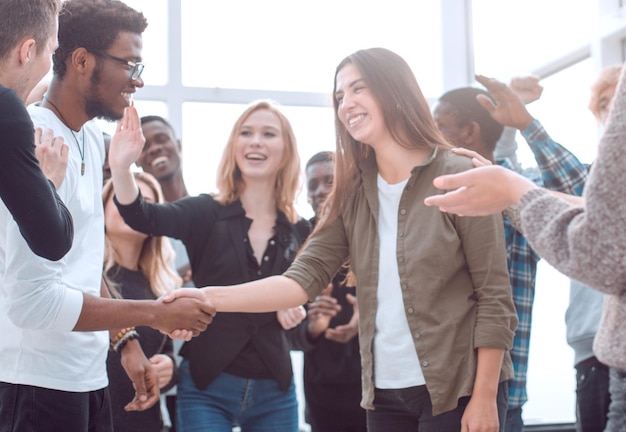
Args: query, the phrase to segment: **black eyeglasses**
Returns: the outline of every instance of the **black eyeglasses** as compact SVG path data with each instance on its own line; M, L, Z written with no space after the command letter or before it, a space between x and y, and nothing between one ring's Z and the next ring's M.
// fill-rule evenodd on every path
M141 75L144 69L145 65L140 62L135 62L118 57L112 55L104 52L98 51L93 51L94 54L102 56L117 61L126 65L130 67L130 76L131 80L137 80Z

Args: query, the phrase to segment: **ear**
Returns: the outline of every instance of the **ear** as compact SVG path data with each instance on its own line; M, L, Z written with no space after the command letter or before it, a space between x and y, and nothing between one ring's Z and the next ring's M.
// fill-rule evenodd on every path
M28 38L23 40L19 46L19 59L20 65L24 65L28 63L33 60L36 54L37 48L36 41L32 38Z
M177 141L178 147L178 152L181 153L182 153L182 143L180 139L175 140Z
M81 47L73 51L70 59L71 67L76 70L81 74L89 73L95 68L96 62L95 56L89 53L85 48Z
M475 147L482 142L482 136L480 126L477 122L473 121L464 126L462 136L466 148L477 148Z

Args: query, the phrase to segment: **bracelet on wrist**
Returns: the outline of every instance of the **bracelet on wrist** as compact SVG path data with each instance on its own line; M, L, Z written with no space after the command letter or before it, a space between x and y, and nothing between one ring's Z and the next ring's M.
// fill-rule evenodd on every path
M120 340L113 346L113 350L116 352L121 353L122 349L126 346L127 342L134 339L139 339L139 335L137 331L133 330L126 332Z
M135 327L130 327L122 329L110 340L110 350L114 350L115 345L121 340L125 337L124 336L130 332L135 331Z

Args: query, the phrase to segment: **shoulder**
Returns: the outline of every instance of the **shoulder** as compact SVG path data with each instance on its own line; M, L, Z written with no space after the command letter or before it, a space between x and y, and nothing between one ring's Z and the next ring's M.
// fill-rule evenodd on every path
M21 100L13 90L0 86L0 122L8 126L15 127L17 122L23 124L27 124L32 130L32 122L26 108Z
M438 148L431 164L436 170L438 174L441 173L456 173L468 170L473 168L472 159L462 155L458 155L452 152L448 149Z
M24 104L22 101L17 95L14 90L1 86L0 87L0 109L4 112L10 112L16 108L14 107L20 106L25 110Z
M27 108L28 113L34 124L37 127L47 128L55 130L55 129L60 129L62 124L61 122L52 111L42 107L34 105L29 105Z

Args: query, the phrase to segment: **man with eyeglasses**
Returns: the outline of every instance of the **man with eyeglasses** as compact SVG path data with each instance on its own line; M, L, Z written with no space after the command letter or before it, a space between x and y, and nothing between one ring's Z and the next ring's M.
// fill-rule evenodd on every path
M59 19L59 46L54 55L53 77L43 102L28 109L35 126L53 129L55 135L60 135L70 147L67 169L58 191L74 218L74 242L68 254L59 262L48 261L33 254L12 222L2 214L0 220L7 220L0 233L7 231L0 248L7 251L3 280L0 287L0 432L27 431L110 432L113 428L110 409L111 402L107 388L106 360L110 336L112 346L121 353L123 365L137 392L135 399L127 405L127 410L144 410L157 403L159 394L157 375L143 353L131 325L146 325L165 331L180 328L192 329L196 335L210 323L215 310L210 304L172 302L173 308L158 301L137 301L100 298L104 253L104 219L101 192L105 153L102 133L92 119L98 117L118 121L132 102L132 93L143 86L141 57L143 32L147 25L145 17L120 1L100 0L68 0ZM111 329L111 333L98 330Z

